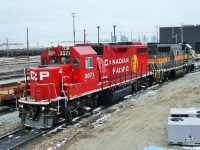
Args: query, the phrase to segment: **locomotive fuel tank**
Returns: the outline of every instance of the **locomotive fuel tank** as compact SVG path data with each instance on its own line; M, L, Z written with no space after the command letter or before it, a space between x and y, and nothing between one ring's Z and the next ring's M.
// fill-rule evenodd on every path
M183 68L175 70L175 75L176 77L181 76L185 74L186 74L187 70L186 68Z

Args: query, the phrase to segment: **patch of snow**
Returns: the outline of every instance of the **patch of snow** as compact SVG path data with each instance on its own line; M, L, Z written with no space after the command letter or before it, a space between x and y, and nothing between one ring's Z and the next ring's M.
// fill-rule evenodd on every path
M148 90L153 89L159 86L159 84L154 85L152 86L147 88Z
M128 95L123 98L126 99L133 97L132 96L132 95Z
M108 114L104 116L97 120L93 123L91 124L94 125L101 123L106 120L108 120L108 119L111 115L112 114Z
M61 129L63 125L60 126L54 129L47 133L49 134L54 133L58 131L58 129Z
M14 138L17 139L18 139L22 136L18 136L16 137Z
M93 110L93 113L97 113L101 111L101 109L102 111L104 107L102 106L100 107L98 107Z
M62 146L67 142L68 138L65 138L64 140L56 144L56 146L48 148L46 149L49 150L54 150L58 149Z
M14 135L9 135L8 138L12 138L13 136Z
M74 122L81 118L83 116L81 116L73 118L72 122Z

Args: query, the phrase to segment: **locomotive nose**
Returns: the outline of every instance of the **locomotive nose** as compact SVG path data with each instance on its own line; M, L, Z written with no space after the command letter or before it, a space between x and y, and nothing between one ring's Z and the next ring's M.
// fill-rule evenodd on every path
M35 99L35 101L39 101L43 100L47 101L51 101L51 99L56 99L59 95L60 97L60 91L59 93L60 88L59 81L59 72L60 68L56 67L52 67L50 68L30 68L30 84L31 98Z

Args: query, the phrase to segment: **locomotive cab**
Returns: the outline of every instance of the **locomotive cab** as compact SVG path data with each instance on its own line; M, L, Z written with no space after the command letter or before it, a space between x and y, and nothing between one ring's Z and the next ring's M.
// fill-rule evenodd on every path
M99 76L97 69L97 53L89 46L74 46L72 49L71 60L72 58L72 78L71 83L65 86L65 89L68 90L71 95L75 95L72 97L69 96L69 98L74 98L82 93L89 91L96 88L95 85L97 85Z

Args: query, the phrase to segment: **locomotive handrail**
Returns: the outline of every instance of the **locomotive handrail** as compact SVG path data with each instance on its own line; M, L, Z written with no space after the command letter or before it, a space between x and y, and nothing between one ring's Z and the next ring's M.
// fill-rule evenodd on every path
M68 78L69 79L71 75L69 76L63 76L62 79L62 91L64 95L68 102L68 99L65 93L64 88L64 78Z
M68 99L65 93L64 88L64 78L68 78L69 79L71 77L74 70L74 68L72 68L71 75L67 76L62 76L62 91L64 95L66 100L68 101ZM69 95L69 90L68 93ZM69 89L69 88L68 87L68 89Z

